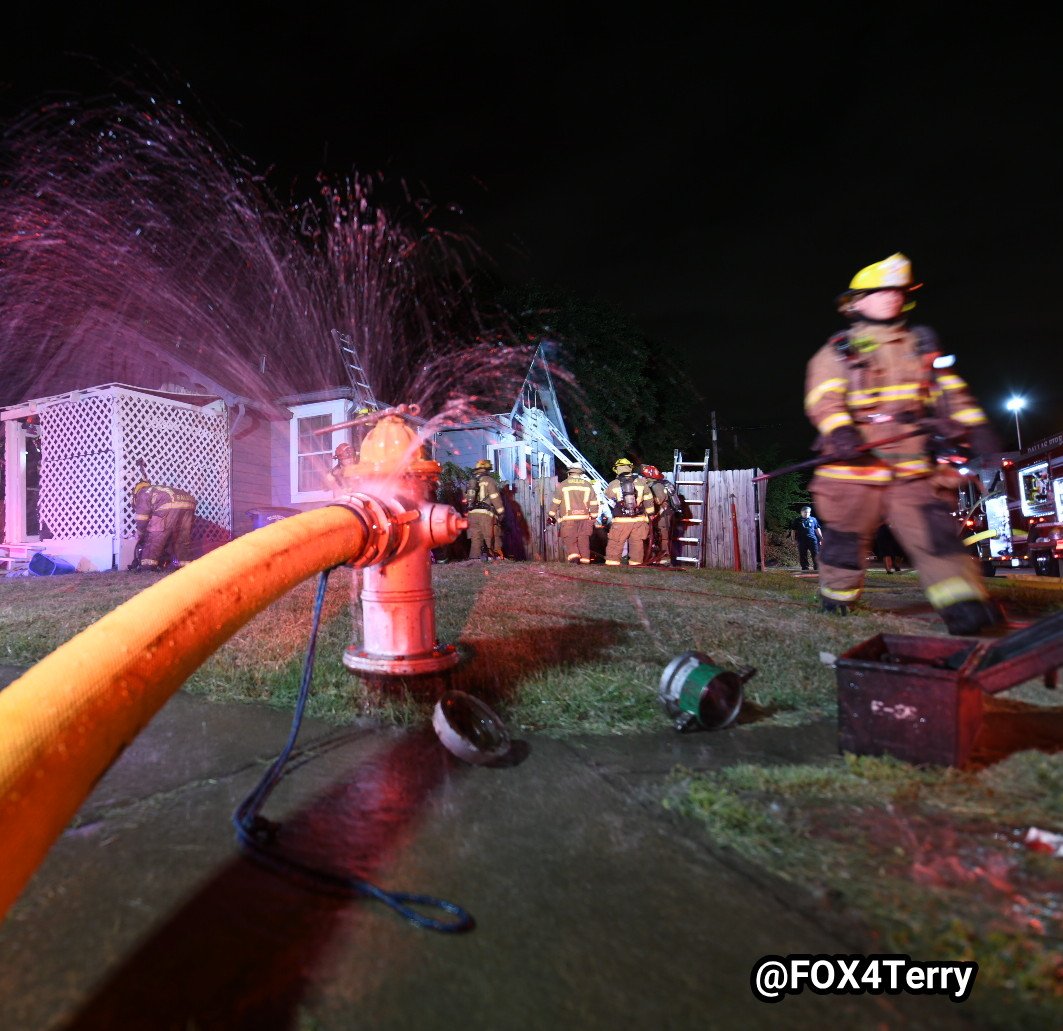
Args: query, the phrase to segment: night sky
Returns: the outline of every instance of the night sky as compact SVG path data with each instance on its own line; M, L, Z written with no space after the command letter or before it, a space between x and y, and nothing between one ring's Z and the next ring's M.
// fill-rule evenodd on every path
M314 172L375 171L420 182L435 201L458 203L504 279L552 284L618 305L689 372L709 411L740 434L806 444L813 435L800 409L805 362L829 334L842 326L831 303L857 269L900 249L923 281L916 318L934 326L993 420L1005 446L1015 446L1015 422L1002 406L1012 392L1024 393L1023 443L1063 430L1063 377L1058 345L1063 252L1060 36L1015 15L976 14L969 6L830 7L769 17L762 8L694 14L688 5L571 5L572 10L476 4L334 5L259 3L252 18L227 12L228 5L133 8L124 16L85 7L74 13L5 15L5 59L0 68L0 113L7 119L47 91L107 92L107 73L147 76L153 66L187 82L225 140L263 170L278 195L309 188Z

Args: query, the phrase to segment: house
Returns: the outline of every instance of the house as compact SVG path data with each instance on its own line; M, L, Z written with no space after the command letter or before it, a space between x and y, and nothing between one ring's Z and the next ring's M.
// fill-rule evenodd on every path
M351 420L366 396L353 375L349 386L272 396L266 364L234 369L190 348L167 348L114 331L87 333L83 325L79 348L67 350L68 360L52 362L43 378L50 388L0 408L3 431L3 543L8 554L43 549L84 571L127 569L136 543L131 490L139 479L182 487L198 498L192 548L200 554L252 529L271 517L316 507L333 499L323 482L337 444L351 439L350 429L317 432ZM566 460L563 429L550 431L549 413L560 419L552 384L542 378L547 354L541 347L510 413L439 430L430 440L434 459L469 469L479 458L490 458L527 522L530 554L548 558L556 542L543 517L555 484L555 459Z

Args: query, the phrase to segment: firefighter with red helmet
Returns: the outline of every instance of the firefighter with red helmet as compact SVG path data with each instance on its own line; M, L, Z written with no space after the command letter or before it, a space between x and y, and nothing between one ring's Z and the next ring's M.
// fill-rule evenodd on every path
M558 483L547 518L551 524L559 523L559 537L568 562L587 564L591 562L590 541L594 523L599 516L599 504L594 485L579 462L569 464L567 479Z
M841 615L862 595L866 559L876 527L887 521L920 575L926 596L952 634L974 634L1002 620L999 609L989 601L980 571L960 544L945 496L959 484L956 468L939 463L948 442L962 441L975 455L999 452L999 445L981 408L941 354L936 334L927 327L907 325L911 294L916 288L909 259L899 253L861 269L835 303L851 327L831 337L807 364L804 407L819 435L817 446L825 459L812 478L811 489L824 529L819 582L822 608Z
M145 480L139 480L133 488L134 519L139 535L134 554L133 569L157 569L167 566L172 562L184 567L190 560L190 541L196 506L196 498L186 491L174 487L152 484Z
M657 467L649 464L643 464L640 468L640 474L649 484L655 503L655 513L647 546L646 562L667 566L672 566L672 544L674 523L681 506L675 487L660 471Z
M357 456L352 445L346 442L341 442L336 448L334 453L335 465L326 475L326 481L334 496L338 497L350 494L355 490L354 483L357 478L356 468Z
M646 544L650 533L650 521L655 511L655 504L652 492L646 479L635 474L633 462L623 457L614 464L613 470L618 476L608 484L605 493L606 500L612 510L612 514L606 550L606 565L615 566L620 565L625 545L628 547L628 566L643 565Z
M496 547L497 529L504 516L504 504L499 492L497 483L492 473L492 462L482 458L474 465L474 476L466 489L465 498L468 521L468 535L471 543L470 558L481 558L488 561L501 557Z

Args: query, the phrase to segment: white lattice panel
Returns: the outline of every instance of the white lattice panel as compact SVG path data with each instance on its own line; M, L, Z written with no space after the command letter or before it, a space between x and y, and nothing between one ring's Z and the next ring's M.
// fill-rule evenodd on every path
M113 399L106 396L91 395L81 399L49 406L41 410L41 466L38 508L41 521L58 540L97 535L106 536L114 534L114 484L115 460L112 442L111 417Z
M227 539L230 531L229 452L226 415L224 410L203 409L158 397L119 389L116 394L122 443L121 454L122 536L133 536L135 531L131 501L132 488L142 475L137 460L143 460L149 481L186 489L197 498L196 519L193 542L211 542Z
M39 506L40 517L56 540L114 535L117 505L121 537L136 536L132 505L132 487L142 477L138 459L143 461L148 480L185 489L198 499L192 544L209 546L228 539L230 533L229 448L225 409L207 409L119 387L108 387L40 406L42 455ZM116 497L116 469L119 477Z

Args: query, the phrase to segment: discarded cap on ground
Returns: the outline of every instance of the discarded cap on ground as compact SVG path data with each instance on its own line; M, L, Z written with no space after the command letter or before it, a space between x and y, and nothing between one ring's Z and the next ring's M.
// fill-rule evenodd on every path
M485 764L501 758L510 750L510 738L503 722L491 708L478 699L464 692L452 690L444 693L434 708L432 722L433 729L445 748L459 759L472 764Z
M663 671L659 687L659 697L669 715L675 718L675 728L683 732L696 724L707 729L721 729L730 725L737 717L742 706L744 694L743 685L756 671L749 666L735 673L718 667L712 658L702 652L688 651L676 656Z

